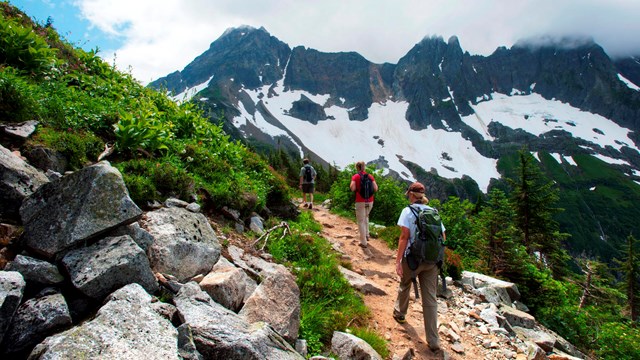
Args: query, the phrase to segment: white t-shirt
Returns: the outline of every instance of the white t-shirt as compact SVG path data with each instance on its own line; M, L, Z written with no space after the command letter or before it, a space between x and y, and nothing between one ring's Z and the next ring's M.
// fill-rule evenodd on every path
M410 235L404 255L406 256L409 247L413 242L415 237L416 229L417 231L416 217L412 210L408 207L405 207L402 211L400 215L398 220L397 225L408 228L410 231ZM424 204L412 204L411 207L413 207L416 212L423 209L434 209ZM441 224L443 234L446 230L444 224Z

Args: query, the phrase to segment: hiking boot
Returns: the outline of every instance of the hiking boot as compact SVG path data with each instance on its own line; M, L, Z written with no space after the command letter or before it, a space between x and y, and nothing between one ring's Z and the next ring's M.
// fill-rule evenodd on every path
M309 205L305 203L303 207L306 208L310 207L309 206Z
M398 315L394 314L393 316L394 320L400 324L405 324L406 322L406 320L404 315Z
M360 246L360 247L365 249L369 247L367 246L369 245L360 243L357 245Z
M313 204L309 204L308 208L311 209L313 208Z

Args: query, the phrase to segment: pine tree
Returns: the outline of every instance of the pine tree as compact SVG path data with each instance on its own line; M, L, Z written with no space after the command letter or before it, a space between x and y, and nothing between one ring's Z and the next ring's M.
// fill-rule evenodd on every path
M525 265L530 259L524 247L520 243L521 234L514 224L515 213L511 203L502 190L494 189L490 193L487 202L475 218L475 227L474 236L479 247L479 251L487 268L493 274L514 281L521 279L521 274Z
M522 233L522 242L529 254L537 257L539 266L546 266L550 268L557 279L567 274L567 263L569 256L561 243L570 235L559 231L559 223L552 217L563 209L556 207L559 197L559 192L554 183L546 178L536 163L534 158L524 147L519 153L519 162L517 178L515 180L511 179L510 183L514 189L511 196L516 214L516 225Z
M622 252L622 260L614 260L618 265L617 270L621 271L624 279L622 286L623 290L625 290L627 295L628 307L630 311L631 319L636 322L640 320L640 255L637 251L638 241L633 235L628 235L624 250Z

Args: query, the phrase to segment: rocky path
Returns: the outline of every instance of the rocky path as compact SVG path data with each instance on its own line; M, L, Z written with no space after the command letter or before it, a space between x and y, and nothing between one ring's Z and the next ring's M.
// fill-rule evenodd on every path
M454 294L449 300L438 298L439 326L441 341L444 352L434 353L429 350L426 343L420 302L412 298L407 316L407 323L399 324L391 317L397 292L398 277L395 273L395 251L388 248L385 243L377 239L371 239L368 248L364 249L358 246L358 231L357 224L350 220L331 213L320 205L312 209L315 220L323 225L322 235L331 242L338 251L351 262L353 271L364 276L384 291L387 295L364 295L364 301L372 313L371 326L388 341L390 357L400 359L412 349L414 353L414 359L495 359L517 358L516 353L498 349L500 341L494 334L482 334L482 327L466 325L474 322L473 311L464 310L473 307L473 301L462 295L462 291L452 286L450 287ZM466 306L459 306L461 302L472 302Z

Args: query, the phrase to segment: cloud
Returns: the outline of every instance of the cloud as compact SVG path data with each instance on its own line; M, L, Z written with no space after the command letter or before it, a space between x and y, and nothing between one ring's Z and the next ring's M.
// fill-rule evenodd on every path
M131 65L134 76L144 83L181 69L203 52L228 28L249 25L257 28L262 26L274 36L293 47L301 45L325 52L356 51L369 60L377 63L388 62L395 63L425 36L437 35L445 39L457 35L463 49L473 54L489 55L499 46L510 47L519 40L532 37L575 35L594 38L612 56L640 54L640 23L636 20L640 11L640 1L634 0L489 0L485 1L465 0L397 0L393 1L373 0L327 0L316 2L286 0L275 2L259 0L189 0L75 0L83 16L95 27L122 40L123 45L116 49L103 49L102 56L109 59L116 52L116 64L124 71Z

